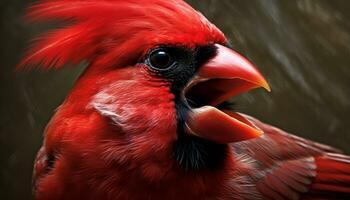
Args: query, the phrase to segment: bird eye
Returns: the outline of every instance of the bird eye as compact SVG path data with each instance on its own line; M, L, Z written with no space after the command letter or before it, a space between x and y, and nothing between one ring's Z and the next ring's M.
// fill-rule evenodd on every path
M171 56L167 50L163 49L155 49L149 56L149 63L153 68L163 70L169 68L174 62L173 58Z

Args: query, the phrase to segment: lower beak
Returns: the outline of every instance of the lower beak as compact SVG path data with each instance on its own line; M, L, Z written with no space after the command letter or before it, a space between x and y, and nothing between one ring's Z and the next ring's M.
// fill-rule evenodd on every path
M237 113L226 111L222 111L215 107L221 103L232 97L256 88L262 87L270 92L270 87L265 79L257 69L246 59L234 51L221 45L216 44L217 51L217 55L206 64L200 68L198 74L191 82L185 91L186 97L194 101L201 102L203 106L198 108L193 109L187 122L188 133L219 143L229 143L242 141L258 137L263 134L261 130L242 116Z

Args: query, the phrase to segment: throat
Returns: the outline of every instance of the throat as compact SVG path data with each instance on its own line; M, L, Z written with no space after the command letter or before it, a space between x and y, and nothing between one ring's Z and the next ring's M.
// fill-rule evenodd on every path
M228 149L228 145L224 144L217 144L197 137L191 136L185 136L179 138L174 144L173 150L174 152L174 156L176 160L180 167L186 170L194 170L196 171L208 169L210 170L214 170L222 168L227 157Z
M183 101L180 98L176 100L177 124L178 124L177 128L178 138L174 143L173 148L173 154L174 158L177 162L180 167L186 170L191 170L198 171L207 169L212 170L221 169L224 165L225 162L228 157L229 145L225 144L220 144L197 137L186 134L185 131L186 121L189 114L191 112L189 106Z

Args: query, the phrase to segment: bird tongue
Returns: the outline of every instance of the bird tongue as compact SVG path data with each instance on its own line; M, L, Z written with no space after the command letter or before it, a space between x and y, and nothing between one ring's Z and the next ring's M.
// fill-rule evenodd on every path
M222 111L214 107L210 106L204 106L199 108L193 109L193 111L190 115L187 124L188 132L196 136L222 144L231 143L242 141L255 138L260 136L264 133L253 124L245 118L239 114L229 111Z

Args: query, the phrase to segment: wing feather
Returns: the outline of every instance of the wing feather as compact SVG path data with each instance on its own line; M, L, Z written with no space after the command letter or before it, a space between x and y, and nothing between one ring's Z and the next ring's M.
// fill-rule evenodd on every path
M275 200L297 200L302 199L308 200L325 199L329 200L344 199L350 199L350 157L342 154L339 150L325 145L304 139L294 135L289 134L279 129L263 123L249 116L244 116L265 132L264 136L256 139L235 144L233 144L233 148L238 157L248 156L255 161L255 171L250 174L254 183L264 199Z

